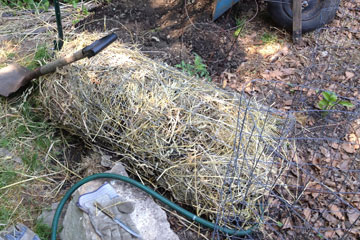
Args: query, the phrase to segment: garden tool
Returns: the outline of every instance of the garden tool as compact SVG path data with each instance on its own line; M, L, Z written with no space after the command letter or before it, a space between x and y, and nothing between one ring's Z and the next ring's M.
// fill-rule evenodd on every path
M130 215L134 210L134 203L123 201L112 186L108 183L106 183L93 192L82 194L77 201L78 207L87 213L96 232L103 240L125 240L142 239L137 229L130 216Z
M8 230L7 230L2 233L0 233L0 240L40 240L40 238L32 231L24 225L20 223L19 223L15 226L10 227Z
M16 64L12 64L0 70L0 95L6 97L15 92L22 87L28 84L31 80L39 77L46 74L50 73L55 72L57 68L62 67L69 64L82 59L86 57L90 58L94 56L108 46L117 39L117 35L114 32L96 41L90 45L76 52L65 57L59 59L54 62L45 65L33 70L27 68Z

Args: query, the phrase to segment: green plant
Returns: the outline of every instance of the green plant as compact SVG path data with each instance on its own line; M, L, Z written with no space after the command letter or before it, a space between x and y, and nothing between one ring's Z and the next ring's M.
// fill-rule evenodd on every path
M51 235L51 227L44 223L43 220L44 219L41 219L37 221L35 226L34 228L34 232L38 235L41 240L46 240L50 239Z
M48 51L47 47L44 44L43 46L39 46L36 51L33 58L28 65L29 68L31 69L35 69L35 68L45 64L45 61L50 59L51 57L49 52Z
M283 227L284 224L282 222L278 221L276 223L280 228Z
M8 209L8 208L1 204L0 207L0 231L4 230L7 225L8 222L11 216L11 210Z
M25 150L23 155L21 157L23 163L32 171L33 171L37 169L41 166L41 164L38 158L38 153L34 152L31 152L27 150Z
M330 110L336 106L339 105L350 108L354 106L350 101L344 100L340 100L335 93L329 91L326 91L322 92L323 99L319 101L317 105L319 109L324 110Z
M8 139L4 138L0 139L0 147L6 147L10 145L10 141Z
M36 9L43 10L47 11L50 5L53 1L54 0L0 0L0 4L14 8L23 9ZM72 5L75 8L77 8L78 4L81 0L63 0L59 2L62 2L67 3ZM108 3L111 1L109 0L105 0L103 1Z
M0 188L4 187L14 182L15 179L16 181L16 173L15 173L11 171L0 171Z
M0 0L0 4L14 8L23 9L38 9L47 11L50 5L50 4L49 0Z
M237 37L243 32L246 22L246 18L240 18L242 19L236 18L236 29L234 33L234 36Z
M264 44L268 44L277 42L278 40L277 36L275 34L267 32L265 32L261 37L261 39Z
M15 53L11 52L12 53L8 53L6 57L9 59L15 59L13 58L17 55Z
M83 5L81 10L83 15L88 16L89 14L89 13L88 9L84 6Z
M197 54L195 52L195 56L193 64L186 63L183 61L179 64L175 65L176 67L181 69L185 72L192 76L195 76L201 78L206 78L207 80L211 80L210 75L207 69L207 65L203 63L203 61L201 57Z
M65 4L66 3L72 4L74 8L77 8L77 3L78 5L79 0L64 0Z

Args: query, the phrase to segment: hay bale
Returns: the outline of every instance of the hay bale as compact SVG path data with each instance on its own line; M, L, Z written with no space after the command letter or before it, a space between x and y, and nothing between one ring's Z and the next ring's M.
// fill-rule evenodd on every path
M130 170L155 186L164 188L171 192L177 203L193 206L198 214L214 220L221 201L220 193L229 164L234 157L233 152L236 129L243 128L241 143L247 150L240 151L235 165L230 170L238 184L249 187L236 187L232 189L234 197L244 200L250 206L224 206L242 218L243 227L248 227L248 222L255 221L257 217L252 208L264 192L265 184L278 168L270 168L266 163L271 157L266 148L278 145L278 126L281 119L273 116L265 116L264 112L258 110L260 106L255 102L240 104L240 96L221 90L204 81L190 77L171 67L156 62L146 57L137 50L115 43L95 57L78 62L44 78L41 90L44 104L52 120L57 122L64 128L72 133L85 138L88 142L98 144L119 154ZM82 35L77 39L66 44L63 52L73 52L99 37L92 35ZM254 134L254 128L265 130L260 134ZM243 108L248 108L247 115L242 111L237 113ZM237 126L239 119L244 122ZM254 161L261 158L263 161Z

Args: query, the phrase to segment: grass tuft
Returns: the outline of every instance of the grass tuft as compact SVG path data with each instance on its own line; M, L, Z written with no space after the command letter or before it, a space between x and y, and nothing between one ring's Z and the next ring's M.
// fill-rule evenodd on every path
M269 32L265 32L261 37L262 42L265 44L270 44L278 42L278 37L274 34Z
M34 232L38 235L41 240L46 240L50 239L51 235L51 227L44 223L42 219L41 219L37 221L35 226L34 228Z
M12 214L12 211L5 206L4 205L0 205L0 231L4 230L7 227L8 223L9 220Z
M45 64L45 62L51 58L51 56L46 45L42 45L38 47L35 53L33 58L28 65L28 68L33 69L34 69Z

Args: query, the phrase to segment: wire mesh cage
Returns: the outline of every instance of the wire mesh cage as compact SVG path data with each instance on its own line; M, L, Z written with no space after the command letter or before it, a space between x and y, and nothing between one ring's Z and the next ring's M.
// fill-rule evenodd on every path
M253 228L255 233L261 233L261 239L288 239L292 237L298 239L331 238L338 234L340 238L346 235L357 234L358 219L360 215L358 203L359 196L358 181L360 176L359 161L359 140L354 137L359 130L354 127L359 124L360 108L360 102L355 99L342 98L334 93L338 102L343 101L350 102L351 110L339 103L330 109L317 109L322 97L327 91L299 85L288 84L274 81L254 80L248 90L250 92L253 85L262 93L255 94L258 101L265 102L261 107L256 109L245 105L239 111L250 117L255 112L262 111L264 120L271 114L276 114L282 118L278 123L279 136L276 140L277 146L269 146L258 150L251 158L247 158L247 147L252 141L263 142L270 142L262 133L267 126L266 122L259 127L254 120L254 126L249 133L242 128L243 119L239 119L234 147L234 154L229 164L222 189L221 202L221 207L218 212L217 221L219 225L236 224L240 229L245 228L242 213L236 214L229 208L223 209L222 207L230 204L234 206L241 204L245 206L258 216L257 221L247 223L246 228ZM251 194L250 188L263 188L263 193L255 202L249 203L245 201L246 197ZM255 171L259 163L266 164L268 168L266 181L260 181ZM240 180L243 174L252 175L251 179L245 182ZM233 190L239 188L243 189L240 195L235 195ZM283 93L286 88L292 94L286 98ZM214 237L220 237L219 232L214 231ZM247 97L246 101L250 102L252 98ZM263 151L268 153L264 159ZM249 95L244 90L243 95Z
M289 61L290 67L296 68L294 75L287 77L285 81L277 81L275 77L253 80L242 89L241 94L250 102L252 98L262 103L258 109L240 107L241 116L251 116L253 111L262 111L264 119L271 114L275 114L283 119L278 128L280 137L276 138L277 146L259 149L255 157L247 158L247 145L257 137L257 141L268 141L261 135L267 124L256 126L249 132L242 129L242 119L239 119L234 147L234 154L229 162L221 194L221 204L218 210L216 223L220 226L236 224L239 229L252 229L253 233L245 236L226 236L216 229L212 235L213 239L289 239L360 239L360 191L359 187L360 171L360 126L360 104L359 57L360 52L359 35L359 10L350 6L357 6L354 1L343 1L337 13L337 16L331 25L327 25L306 36L304 45L297 51L298 62L294 63L285 55L281 61ZM224 206L235 206L240 204L249 207L253 213L257 215L256 221L244 223L244 216ZM276 169L267 172L268 182L259 181L254 171L258 163L267 164L269 169ZM263 194L254 202L249 203L245 201L247 195L251 194L249 187L263 189ZM325 16L337 7L337 3L326 6L321 13ZM239 181L243 172L254 175L249 182ZM233 189L242 188L242 195L235 195ZM262 150L269 153L266 158L261 157ZM244 135L248 136L245 141L239 141ZM273 63L273 70L278 67Z

